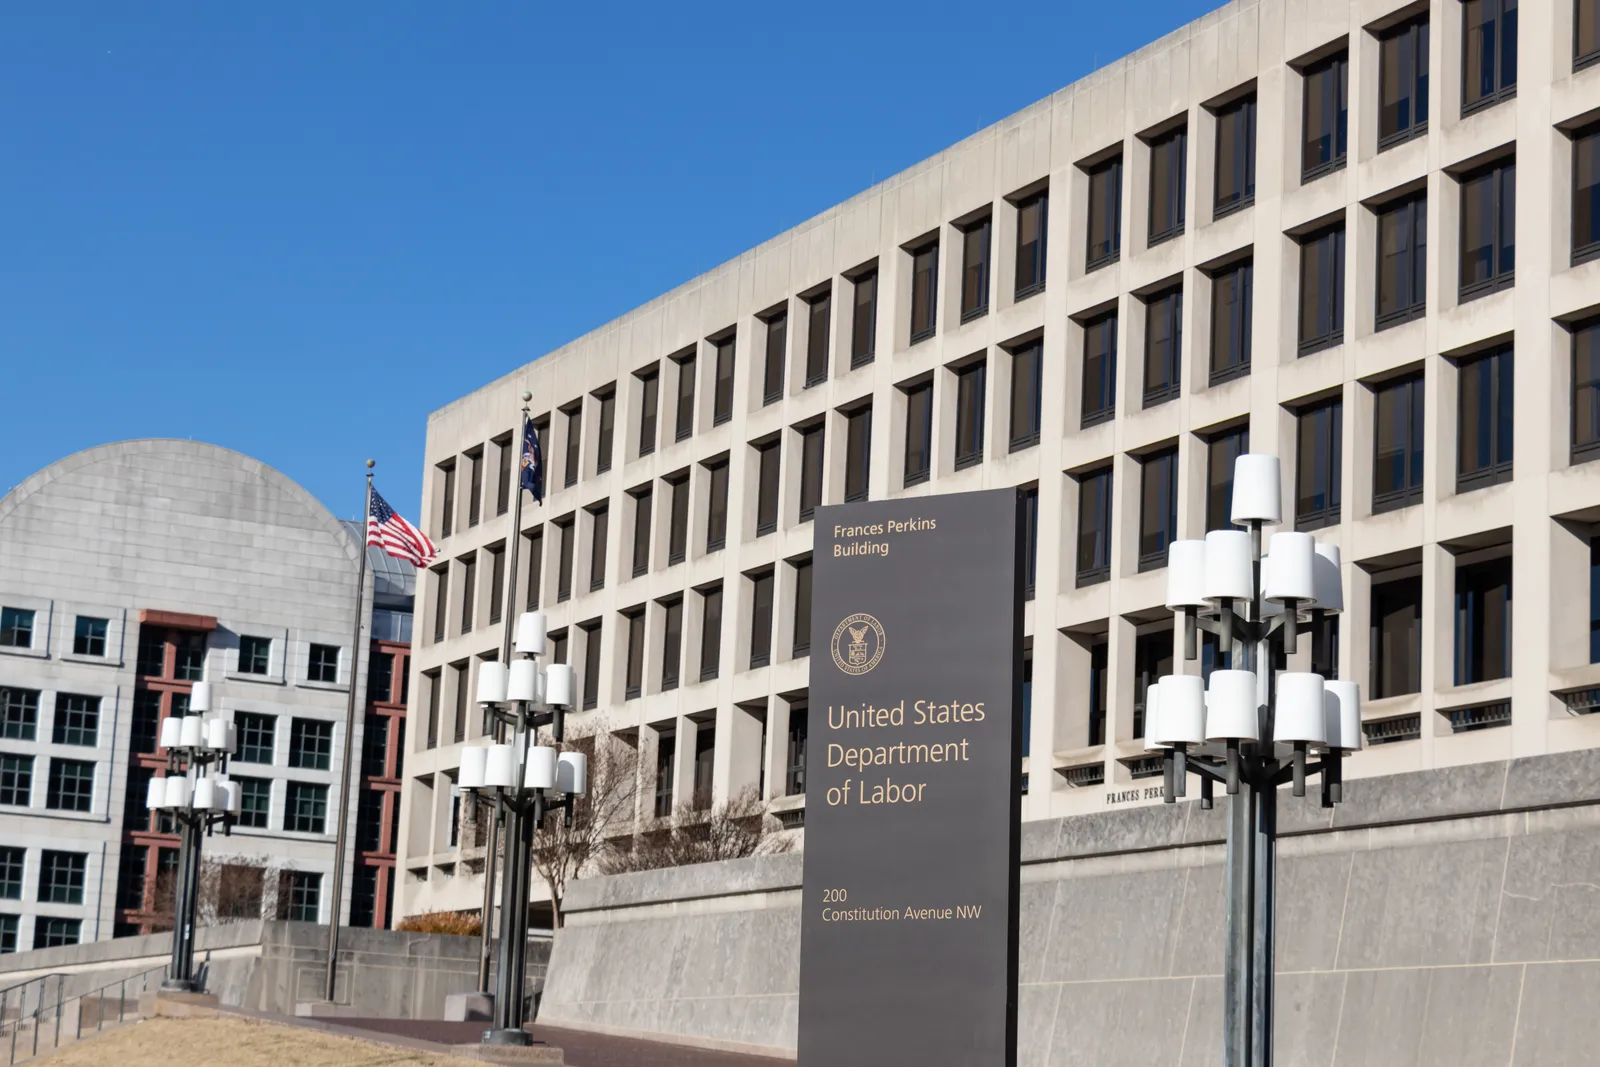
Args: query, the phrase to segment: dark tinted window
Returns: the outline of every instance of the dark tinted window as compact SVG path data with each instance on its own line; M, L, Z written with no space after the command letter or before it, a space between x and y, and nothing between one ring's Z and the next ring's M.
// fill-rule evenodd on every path
M1573 139L1572 260L1575 265L1600 255L1600 128L1593 128Z
M1048 206L1048 194L1040 193L1017 204L1018 216L1018 229L1014 296L1019 300L1043 290L1046 280L1046 237Z
M735 337L730 335L725 338L715 342L716 358L715 371L713 425L718 425L732 418L735 350Z
M984 446L984 419L986 380L986 362L980 362L961 369L956 375L956 401L955 467L959 470L982 462Z
M1180 371L1182 332L1182 290L1177 288L1146 302L1146 321L1143 405L1149 407L1177 397L1180 391Z
M1303 76L1303 117L1302 180L1309 180L1336 169L1344 164L1347 153L1348 57L1342 52L1307 69Z
M1426 249L1427 205L1426 196L1419 196L1389 207L1378 214L1378 243L1376 325L1379 329L1423 315L1426 304Z
M1024 594L1026 599L1034 599L1037 574L1039 500L1037 487L1030 487L1022 490L1020 494L1023 512L1022 521L1024 536Z
M670 483L670 516L668 558L669 566L683 562L686 556L688 524L689 482L687 477L680 477Z
M1139 550L1141 570L1164 566L1166 562L1167 548L1176 537L1177 517L1177 451L1173 449L1146 457L1141 464L1141 489Z
M936 241L912 252L912 278L910 340L912 344L933 336L936 330L938 255L939 247Z
M663 691L677 688L680 677L683 601L679 598L663 605L663 659L661 687Z
M1134 679L1134 712L1133 735L1136 739L1145 735L1146 696L1150 686L1172 672L1173 662L1173 633L1170 628L1154 632L1136 635L1135 644Z
M718 586L702 594L702 628L700 680L704 681L716 678L719 672L722 619L722 589Z
M1041 416L1042 341L1035 341L1011 352L1010 451L1016 451L1037 444L1040 438Z
M795 608L792 655L797 658L809 655L811 630L811 619L812 565L810 560L795 564Z
M634 699L641 696L646 634L646 613L642 609L628 616L628 637L625 688L625 699Z
M1373 511L1377 513L1419 502L1422 496L1424 452L1423 419L1424 380L1419 376L1384 385L1375 390L1374 461Z
M1372 585L1370 654L1371 658L1370 699L1381 699L1420 691L1421 645L1421 603L1422 585L1420 577L1411 577Z
M1084 323L1084 350L1081 425L1085 427L1110 419L1115 414L1116 384L1117 318L1114 312Z
M752 577L752 623L750 653L750 667L754 668L769 665L771 653L774 574L771 570Z
M779 441L773 441L758 449L757 536L775 532L777 525L780 464Z
M1516 168L1513 160L1477 172L1461 182L1460 261L1460 295L1464 299L1510 285L1514 282L1515 247Z
M831 294L825 292L808 303L808 327L805 386L809 388L826 380L828 373L828 359L831 324Z
M1120 203L1122 160L1119 156L1089 171L1089 200L1087 269L1093 269L1116 260L1120 253Z
M611 469L615 421L615 391L604 394L599 399L599 419L597 447L597 473L603 473Z
M873 270L857 277L853 283L852 329L851 338L851 361L852 369L873 361L875 351L877 279L877 271Z
M647 490L635 496L632 568L633 576L638 577L648 572L651 552L651 536L653 501L653 493Z
M1210 383L1214 385L1249 373L1251 361L1252 317L1253 311L1253 262L1246 260L1223 269L1212 276Z
M1301 356L1343 341L1345 227L1341 224L1303 240L1300 252L1300 302L1299 347Z
M590 567L590 590L594 591L604 588L609 526L609 507L599 507L592 510L592 533Z
M1253 94L1217 112L1217 134L1214 215L1219 216L1247 205L1255 199L1256 98Z
M695 361L693 355L677 361L678 373L678 384L675 420L675 440L683 440L692 435L693 429L695 378Z
M659 372L653 369L646 375L641 377L640 395L641 401L640 431L638 449L641 456L653 453L656 447L657 421L657 412L659 401Z
M772 404L782 399L784 392L785 359L787 340L787 312L779 312L766 320L765 357L763 371L763 404Z
M1463 57L1462 110L1464 115L1514 95L1517 81L1518 0L1466 0L1463 4Z
M1455 579L1455 650L1454 683L1462 685L1510 677L1511 671L1512 631L1512 562L1509 556L1457 567Z
M1234 466L1238 456L1249 451L1249 432L1247 426L1211 437L1207 446L1206 531L1236 529L1231 522Z
M824 428L821 424L801 431L801 468L799 510L799 519L803 522L811 518L815 508L821 504L824 451Z
M967 322L984 314L988 311L992 220L987 217L965 228L962 235L961 322Z
M1572 456L1574 462L1600 455L1600 320L1592 320L1573 330Z
M1600 59L1600 0L1575 0L1574 23L1574 69L1584 67Z
M1108 467L1079 477L1078 537L1076 553L1076 585L1082 586L1105 580L1109 577L1112 525L1112 469Z
M1514 363L1512 349L1508 346L1462 365L1458 375L1459 391L1458 492L1507 480L1512 474L1513 453Z
M907 486L917 484L929 478L931 463L933 396L932 383L928 382L909 389L906 394L907 411L904 480Z
M1182 233L1185 227L1186 165L1186 129L1180 129L1161 136L1150 143L1151 175L1149 214L1149 244L1153 245Z
M566 445L564 475L564 485L568 487L573 486L578 480L581 461L581 441L582 409L580 405L566 412Z
M569 517L557 525L559 540L558 579L558 602L568 601L572 596L575 525L573 518Z
M1297 477L1295 523L1297 529L1306 530L1337 524L1340 520L1342 464L1342 401L1334 400L1303 409L1297 416Z
M725 547L727 528L728 486L728 462L724 460L709 467L708 490L707 552L717 551Z
M1380 39L1380 89L1379 143L1382 148L1403 141L1426 131L1428 118L1429 74L1429 23L1425 17L1391 30Z
M598 703L598 694L601 676L602 632L601 626L598 622L590 626L583 627L584 641L584 663L582 683L582 709L587 710L595 709Z
M864 407L850 413L847 418L846 462L845 473L845 502L853 502L867 499L869 486L870 466L871 408Z
M0 738L25 741L36 740L39 698L40 691L7 687L0 689ZM139 690L135 694L135 714L141 718L149 717L151 711L158 716L160 695L150 691ZM153 710L150 699L153 695Z

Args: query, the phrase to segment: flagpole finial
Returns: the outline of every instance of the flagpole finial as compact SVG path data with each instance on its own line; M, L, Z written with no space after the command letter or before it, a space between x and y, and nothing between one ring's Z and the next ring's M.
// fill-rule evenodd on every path
M531 402L532 395L530 390L524 390L521 395L521 399L525 404Z
M375 467L375 460L369 458L365 462L366 467L370 470Z

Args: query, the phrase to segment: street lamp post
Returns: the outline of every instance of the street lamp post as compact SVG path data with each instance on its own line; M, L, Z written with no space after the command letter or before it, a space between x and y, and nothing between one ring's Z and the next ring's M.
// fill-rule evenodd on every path
M167 751L167 775L147 783L146 809L167 813L179 824L180 847L174 905L174 932L171 961L161 989L173 992L195 992L194 949L201 870L201 837L220 825L227 836L241 808L241 788L227 777L227 759L236 750L236 732L232 720L211 716L211 687L209 682L196 682L191 692L188 715L168 718L162 723L160 743Z
M1169 546L1166 607L1183 615L1183 660L1195 661L1199 629L1215 635L1218 653L1229 657L1228 668L1212 670L1208 682L1197 675L1165 675L1146 694L1146 749L1163 753L1164 799L1168 804L1185 795L1188 773L1200 775L1201 807L1211 808L1215 784L1222 784L1230 798L1226 859L1226 934L1224 998L1224 1061L1227 1067L1270 1067L1273 1053L1275 886L1278 786L1291 782L1294 797L1305 796L1307 777L1319 775L1324 808L1342 801L1342 755L1362 748L1358 685L1286 669L1305 621L1315 622L1344 610L1339 549L1300 532L1275 532L1263 554L1262 527L1282 522L1279 459L1273 455L1243 454L1235 464L1231 522L1242 529L1210 531L1203 540L1176 541Z
M505 813L505 868L501 883L498 962L493 1024L482 1036L484 1045L529 1045L532 1037L522 1028L533 835L548 815L561 810L570 826L576 799L587 791L587 761L585 755L538 744L538 729L548 726L558 746L564 738L564 717L574 700L574 674L569 664L550 664L541 671L537 659L546 652L546 620L541 612L526 612L517 618L515 650L521 657L507 664L491 661L480 665L477 698L488 715L510 726L511 743L467 746L462 752L457 784L464 794L496 803Z

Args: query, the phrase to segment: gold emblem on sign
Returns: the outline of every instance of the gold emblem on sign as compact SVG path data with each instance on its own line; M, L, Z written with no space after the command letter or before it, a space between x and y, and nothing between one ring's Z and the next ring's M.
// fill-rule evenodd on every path
M831 643L832 658L840 670L851 675L863 675L875 668L882 659L886 646L885 632L881 623L870 614L858 613L845 618L835 629Z

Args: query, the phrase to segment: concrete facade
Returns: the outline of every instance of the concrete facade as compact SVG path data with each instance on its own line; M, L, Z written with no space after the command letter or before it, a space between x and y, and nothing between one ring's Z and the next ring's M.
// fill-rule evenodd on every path
M482 851L454 847L448 784L478 716L450 730L453 707L470 705L471 666L500 647L492 558L509 534L495 507L525 388L543 425L548 499L525 509L515 603L544 608L584 682L590 642L600 644L594 710L578 716L579 729L609 730L639 747L643 772L642 828L654 820L653 794L683 800L707 781L716 799L759 787L774 814L801 821L788 752L791 716L806 703L809 657L795 626L813 534L800 509L806 431L822 427L821 503L846 499L851 415L871 406L866 494L874 499L1012 486L1037 489L1036 595L1026 608L1032 707L1024 749L1029 822L1154 801L1138 727L1142 637L1170 641L1164 569L1141 538L1145 463L1175 448L1175 535L1192 539L1206 530L1208 443L1248 427L1250 450L1282 455L1286 508L1297 508L1298 415L1337 398L1339 508L1317 535L1341 546L1349 608L1317 668L1362 682L1372 746L1346 763L1353 778L1589 748L1600 742L1589 637L1590 540L1600 513L1600 470L1573 451L1573 325L1600 310L1600 262L1573 263L1573 134L1600 110L1600 67L1575 65L1572 0L1521 9L1516 94L1463 113L1464 7L1456 2L1245 0L1230 4L436 412L428 420L423 510L444 552L422 589L398 912L477 907ZM1459 482L1464 365L1507 342L1514 346L1514 465L1496 485ZM1523 193L1514 210L1515 284L1463 298L1460 282L1463 181L1514 156ZM1507 559L1517 624L1503 676L1457 682L1457 569ZM1429 21L1427 133L1379 150L1381 36L1423 15ZM1425 191L1425 311L1378 329L1379 211ZM1414 492L1397 508L1377 504L1379 402L1387 386L1421 375ZM1308 77L1339 53L1349 63L1346 162L1307 179L1301 159ZM1302 241L1343 223L1339 337L1301 356ZM1246 257L1254 265L1249 373L1213 376L1213 302L1218 273ZM1219 111L1255 93L1254 200L1234 211L1216 211ZM1374 589L1420 581L1406 681L1376 690ZM1152 143L1185 128L1184 232L1151 242ZM1085 474L1112 471L1106 581L1082 581L1078 557ZM1182 287L1177 389L1147 400L1151 302ZM1119 257L1089 269L1091 172L1120 156ZM1115 312L1114 414L1085 419L1086 327ZM1018 286L1019 206L1043 191L1048 197L1044 285ZM1038 441L1013 440L1014 353L1041 343ZM962 313L965 229L987 215L992 225L982 313ZM906 476L910 396L926 382L932 386L931 468L925 480ZM937 241L933 333L912 329L918 251ZM958 434L961 372L984 365L979 444ZM758 577L773 574L770 655L752 655ZM776 521L759 518L761 449L778 445ZM852 329L858 281L877 272L866 359ZM673 486L686 478L687 526L681 562L671 543ZM644 613L644 648L637 696L628 675L630 615ZM716 656L704 651L706 594L722 592ZM672 604L682 603L678 663L663 663ZM786 314L775 379L766 381L770 324ZM726 461L727 535L711 528ZM717 385L719 354L731 337L731 383ZM649 512L648 543L635 555L639 502ZM807 373L813 329L820 330L821 375ZM570 526L569 573L562 578L562 526ZM602 520L608 537L597 567L592 544Z
M0 602L14 628L0 639L0 700L5 714L0 749L9 776L0 792L0 850L7 861L0 887L0 915L7 951L148 932L171 918L157 889L167 860L176 860L177 837L145 811L143 776L164 773L166 755L155 744L161 720L184 711L194 681L212 681L217 713L268 717L274 726L256 754L239 753L229 770L236 779L254 779L267 799L262 827L244 825L205 840L205 857L264 869L257 890L263 915L294 911L328 921L348 690L366 688L368 649L351 650L356 569L363 542L299 486L264 464L215 446L175 440L142 440L91 448L43 469L0 499ZM409 618L410 574L388 568L369 573L365 602L370 612L375 588L382 598L375 618L403 670ZM291 785L314 789L325 807L320 826L291 827L286 806ZM58 764L92 775L88 797L69 799L57 788ZM57 886L45 868L59 863L82 871ZM261 661L241 664L241 638L256 639ZM358 873L373 857L358 854L354 813L349 858ZM311 659L318 644L334 650L319 680ZM351 905L347 889L341 913L348 922ZM385 769L398 788L398 764Z
M1276 1062L1327 1067L1526 1067L1592 1063L1600 1029L1600 969L1592 904L1600 873L1600 753L1588 751L1376 777L1348 783L1346 803L1331 812L1282 792L1285 837L1280 842ZM1030 822L1024 827L1018 1064L1221 1064L1224 800L1209 813L1191 803ZM541 1022L655 1036L715 1047L748 1046L793 1053L797 1021L801 856L778 856L576 882L564 902L569 922L557 936L541 1008Z

